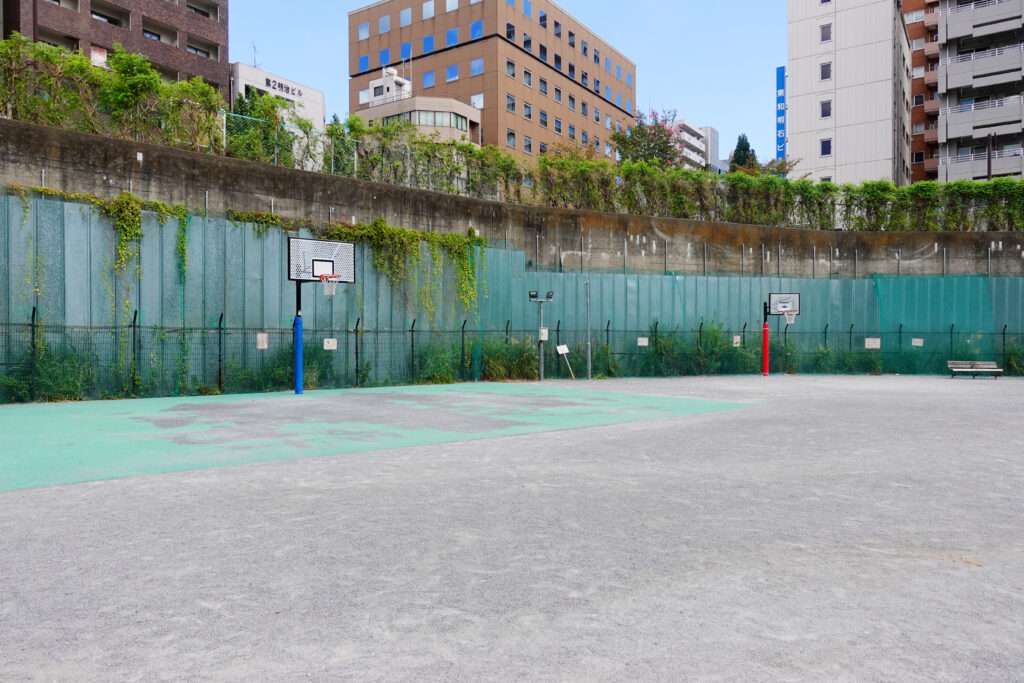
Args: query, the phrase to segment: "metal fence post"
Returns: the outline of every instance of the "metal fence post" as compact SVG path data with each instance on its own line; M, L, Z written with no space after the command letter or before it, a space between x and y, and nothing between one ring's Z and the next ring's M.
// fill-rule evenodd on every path
M411 343L410 358L411 380L415 383L416 375L415 343L415 329L416 319L414 319L410 329L410 339Z
M610 354L610 320L608 320L606 327L606 346L608 349Z
M131 326L132 332L131 380L133 389L141 384L138 374L137 365L138 345L139 341L138 336L138 322L137 324L138 313L137 308L134 312Z
M359 357L360 337L360 328L361 318L358 317L354 328L355 340L355 382L356 386L360 386L361 382L360 373Z
M955 359L954 355L954 332L955 324L951 324L950 331L950 351L949 351L951 359Z
M1003 359L1002 363L1004 370L1007 366L1006 341L1006 334L1007 326L1005 323L1002 332L1002 343Z
M509 330L510 324L510 320L507 320L505 328L505 341L506 345L510 345L510 334Z
M466 355L465 356L466 333L466 325L468 321L464 319L461 330L461 340L460 363L460 371L459 373L460 379L465 379Z
M741 346L745 348L745 331L748 323L744 322L741 332Z
M561 323L560 319L559 319L556 324L556 347L561 344L560 343L560 323Z
M220 315L218 323L218 366L217 379L218 389L222 394L224 391L223 355L223 326L224 314L223 311Z
M38 375L39 371L39 358L40 354L37 347L37 307L33 306L30 325L30 362L31 364L29 376L29 396L35 400L35 379Z
M851 353L853 350L853 334L854 324L850 324L849 334L848 349Z
M827 336L829 324L827 321L823 332L823 340L824 348L827 350L828 347Z

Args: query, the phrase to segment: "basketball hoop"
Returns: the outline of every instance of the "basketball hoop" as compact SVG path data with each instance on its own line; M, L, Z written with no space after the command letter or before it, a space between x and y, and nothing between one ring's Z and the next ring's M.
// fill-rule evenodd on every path
M320 280L323 284L324 290L324 295L330 297L335 296L337 285L341 281L343 276L340 274L324 274L320 276Z
M797 314L793 311L787 311L784 313L787 325L793 324L795 322Z

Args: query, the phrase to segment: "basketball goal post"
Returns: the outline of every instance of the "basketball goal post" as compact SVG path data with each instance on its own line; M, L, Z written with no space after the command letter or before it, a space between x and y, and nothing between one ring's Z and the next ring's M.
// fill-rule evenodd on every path
M793 324L800 313L800 293L770 293L768 301L763 303L763 335L762 346L763 376L769 376L770 358L770 340L768 320L768 316L785 316L787 324Z
M303 394L303 330L301 286L303 282L322 282L324 289L324 295L333 296L339 283L355 283L354 244L345 242L291 237L288 240L288 279L295 282L296 300L296 312L293 325L294 358L295 370L295 394Z

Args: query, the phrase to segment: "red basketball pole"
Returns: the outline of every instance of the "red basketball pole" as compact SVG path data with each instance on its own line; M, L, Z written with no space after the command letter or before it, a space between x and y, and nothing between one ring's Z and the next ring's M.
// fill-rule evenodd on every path
M769 345L768 304L764 302L764 312L763 335L762 345L763 353L763 376L769 376Z

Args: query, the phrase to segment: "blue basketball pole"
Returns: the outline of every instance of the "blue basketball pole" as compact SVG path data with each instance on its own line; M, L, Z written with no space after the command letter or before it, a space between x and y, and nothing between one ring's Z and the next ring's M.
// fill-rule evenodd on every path
M296 314L293 325L294 347L295 379L295 394L299 395L303 394L303 324L301 312L301 282L296 280Z

